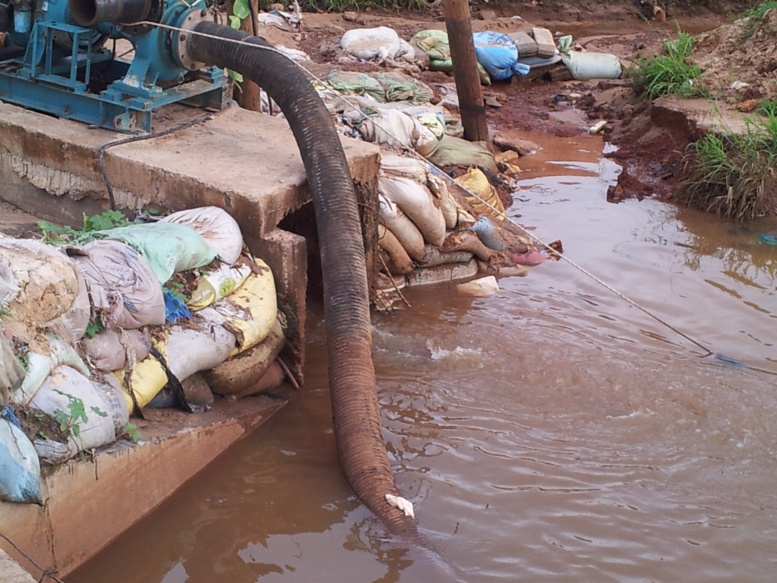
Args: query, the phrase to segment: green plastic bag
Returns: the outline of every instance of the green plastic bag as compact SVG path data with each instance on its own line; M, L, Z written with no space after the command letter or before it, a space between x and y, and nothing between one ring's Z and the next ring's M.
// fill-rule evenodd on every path
M105 238L122 241L136 249L148 262L162 285L168 281L174 272L190 270L207 265L216 258L218 252L205 242L196 231L185 225L167 222L157 222L131 225L100 232Z

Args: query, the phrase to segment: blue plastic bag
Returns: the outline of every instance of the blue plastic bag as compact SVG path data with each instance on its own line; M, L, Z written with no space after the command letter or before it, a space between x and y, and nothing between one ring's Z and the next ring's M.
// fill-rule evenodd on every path
M518 62L518 47L511 38L504 34L488 31L473 34L476 55L479 62L494 80L507 80L514 74L526 75L531 70L529 66Z
M0 500L18 503L31 503L42 504L41 479L39 460L34 447L25 434L14 424L3 416L0 420Z

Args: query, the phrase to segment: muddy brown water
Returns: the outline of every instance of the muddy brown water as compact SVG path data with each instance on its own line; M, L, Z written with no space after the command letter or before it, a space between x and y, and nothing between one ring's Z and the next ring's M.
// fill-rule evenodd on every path
M388 448L400 490L414 502L421 529L470 582L774 581L777 564L777 377L752 368L777 372L777 247L757 243L757 234L777 228L775 220L738 225L653 200L606 203L606 189L620 169L603 157L600 137L554 138L530 135L544 150L522 160L524 171L511 215L543 240L562 239L568 257L657 316L655 320L566 262L547 262L525 277L502 279L496 296L472 299L443 288L407 293L412 309L374 317L375 359ZM312 315L307 383L282 412L189 483L178 494L69 578L68 583L398 582L427 581L436 568L429 558L390 538L345 486L338 467L331 428L320 313ZM723 357L709 357L700 345Z

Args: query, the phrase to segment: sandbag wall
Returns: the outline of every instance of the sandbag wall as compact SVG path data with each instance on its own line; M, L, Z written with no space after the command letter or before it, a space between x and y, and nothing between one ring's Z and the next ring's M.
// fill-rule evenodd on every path
M280 385L284 378L282 366L275 360L285 344L284 317L278 310L272 270L261 260L245 252L242 235L236 221L220 208L205 207L172 214L160 220L78 235L69 244L57 247L40 241L0 238L0 425L0 500L40 503L40 463L62 463L82 451L109 444L126 431L131 414L149 406L177 405L190 410L207 409L215 394L240 397Z

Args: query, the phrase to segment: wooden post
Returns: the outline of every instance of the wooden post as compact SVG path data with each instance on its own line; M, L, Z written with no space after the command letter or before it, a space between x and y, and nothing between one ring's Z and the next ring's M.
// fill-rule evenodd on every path
M453 66L453 72L459 100L459 106L465 138L471 141L483 141L490 145L489 135L473 39L468 0L444 0L444 12Z
M252 81L245 79L240 85L240 89L235 88L233 92L233 97L240 106L251 111L261 111L261 103L259 86ZM257 35L257 29L256 16L258 13L258 0L248 0L251 11L250 15L241 21L241 30L255 36Z

